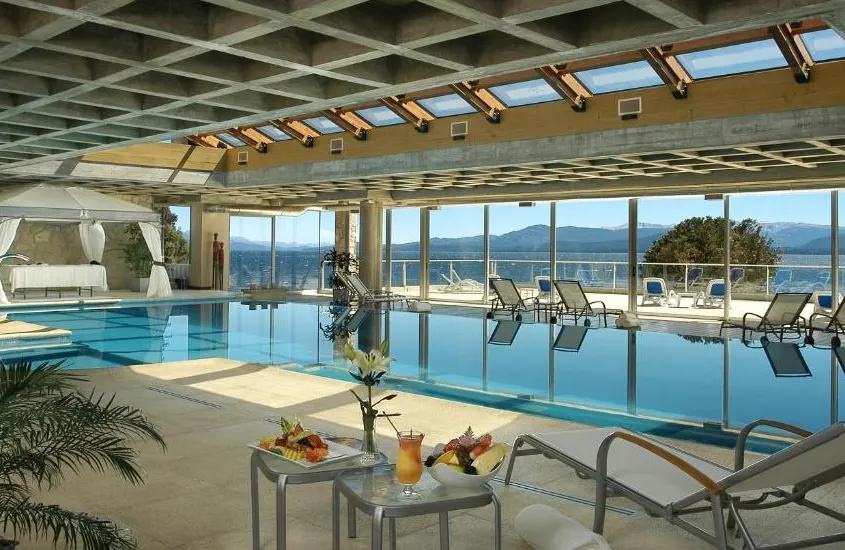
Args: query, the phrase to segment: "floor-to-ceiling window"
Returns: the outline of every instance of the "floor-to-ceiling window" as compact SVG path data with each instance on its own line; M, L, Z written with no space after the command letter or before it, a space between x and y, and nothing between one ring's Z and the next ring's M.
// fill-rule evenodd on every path
M420 284L420 210L416 208L393 208L392 213L391 242L392 246L391 286L397 292L412 296L418 296Z
M485 278L484 259L484 207L479 205L444 207L430 212L430 266L429 273L430 295L434 299L464 301L480 301L483 296L483 286Z
M801 192L791 191L787 193L767 193L730 195L730 215L733 225L733 237L731 245L731 271L732 285L731 316L741 315L748 311L762 314L774 294L781 292L829 292L831 288L831 196L829 191L817 192Z
M334 212L307 211L297 216L276 216L276 244L275 263L276 283L281 287L296 290L316 290L319 286L322 262L325 253L334 245Z
M721 196L711 197L694 196L690 197L646 198L638 200L638 300L640 313L657 312L662 314L722 316L726 291L725 278L725 240L724 203Z
M230 242L223 244L229 249L230 273L229 287L233 290L247 288L252 284L261 285L269 285L271 277L270 247L271 233L271 219L267 217L239 216L230 216Z
M578 280L588 294L602 294L599 298L610 308L627 309L628 267L628 199L619 200L567 201L558 202L556 206L556 279Z
M176 263L188 263L190 256L190 207L184 206L171 206L167 208L172 216L172 222L175 226L176 232L171 235L165 230L165 261ZM168 237L173 241L173 245L168 247ZM171 220L164 220L167 222Z
M511 279L519 286L536 289L538 277L547 277L551 274L550 263L550 203L522 203L518 204L498 204L490 206L490 248L491 264L488 274Z

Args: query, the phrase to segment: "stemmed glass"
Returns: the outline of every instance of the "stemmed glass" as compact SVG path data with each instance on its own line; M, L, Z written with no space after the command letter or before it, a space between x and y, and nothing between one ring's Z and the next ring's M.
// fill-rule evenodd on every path
M399 448L396 464L396 476L398 481L403 484L403 495L408 498L420 498L420 495L414 489L414 484L420 480L423 471L421 453L421 444L424 437L424 433L411 431L407 431L397 432Z

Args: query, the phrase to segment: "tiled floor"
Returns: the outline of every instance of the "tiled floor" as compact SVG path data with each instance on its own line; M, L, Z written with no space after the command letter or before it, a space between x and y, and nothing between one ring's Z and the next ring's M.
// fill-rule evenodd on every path
M107 517L130 527L144 550L225 550L250 548L248 464L250 452L243 444L274 432L267 418L298 415L309 428L351 437L360 434L360 411L348 391L354 384L287 371L283 368L255 366L219 359L91 371L85 373L98 391L117 392L119 402L141 407L160 427L169 445L166 454L151 444L141 445L140 461L146 472L146 485L132 487L111 475L87 473L42 496L44 501ZM520 433L574 429L579 426L562 421L401 393L389 408L400 413L399 426L426 431L426 449L461 432L469 425L480 431L490 431L497 440L511 442ZM493 485L503 504L505 549L528 550L513 530L514 516L528 504L547 503L588 526L591 519L594 486L559 463L539 457L519 458L514 476L517 486ZM663 521L648 517L625 498L610 501L618 510L608 514L606 534L613 549L705 549L707 545ZM288 501L288 540L290 549L330 549L330 484L292 487ZM832 525L794 508L750 516L763 542L829 531ZM489 508L454 514L451 520L452 549L484 549L492 545L492 512ZM436 516L426 516L398 521L399 549L437 549ZM261 482L262 548L275 548L273 486L268 482ZM682 442L682 446L726 465L732 462L731 451ZM368 517L359 513L358 539L342 541L343 549L369 548ZM389 457L395 456L396 444L389 425L378 425L378 444ZM845 486L838 484L820 491L822 502L842 504ZM49 548L49 544L24 544L31 549Z

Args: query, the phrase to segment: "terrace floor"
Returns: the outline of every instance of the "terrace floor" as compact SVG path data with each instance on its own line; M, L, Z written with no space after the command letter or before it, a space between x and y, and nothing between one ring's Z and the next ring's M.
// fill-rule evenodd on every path
M141 446L140 462L146 471L146 485L133 487L110 475L86 473L42 497L44 501L110 518L132 529L143 550L188 550L243 549L251 548L248 469L250 452L243 444L275 431L268 418L298 415L307 426L321 431L354 437L360 435L360 411L348 391L354 384L288 371L283 368L249 365L220 358L176 363L84 371L98 391L116 392L119 402L142 408L160 427L169 445L165 454L149 443ZM496 440L511 442L519 433L577 429L578 424L403 393L391 402L391 409L402 413L400 426L424 430L426 450L471 426L480 431L491 431ZM514 477L519 487L492 483L503 504L504 549L528 550L512 529L515 515L528 504L545 503L589 526L591 520L594 484L578 479L570 469L539 456L518 459ZM633 504L622 498L610 500L619 510L608 513L606 535L613 549L705 549L705 544L664 521L649 517ZM330 484L291 487L288 498L288 540L290 549L330 549ZM748 516L764 543L829 532L837 528L830 521L796 507ZM492 511L488 508L451 515L452 548L458 550L492 546ZM426 550L438 547L437 516L424 516L397 521L400 548ZM273 486L261 479L262 549L275 548ZM675 443L728 466L732 461L732 451L686 442ZM369 548L369 517L359 513L358 540L342 539L342 549ZM835 484L818 491L817 499L835 507L845 501L845 484ZM379 447L392 459L397 446L389 425L378 425ZM26 548L47 549L50 544L24 542Z

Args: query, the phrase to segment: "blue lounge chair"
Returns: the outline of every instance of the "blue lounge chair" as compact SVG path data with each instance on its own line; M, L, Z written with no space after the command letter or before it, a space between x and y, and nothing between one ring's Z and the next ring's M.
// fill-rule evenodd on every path
M776 294L787 291L792 281L793 275L792 270L781 269L776 271L769 288L771 293L772 292Z
M643 280L643 297L640 305L645 305L647 300L656 305L666 305L668 300L668 292L665 281L664 279L655 277L645 277Z
M593 276L592 271L586 269L582 269L577 271L576 275L578 279L582 286L589 287L598 287L602 284L600 280Z
M687 288L699 284L703 274L703 268L699 267L694 267L687 270L686 280L682 279L678 280L677 283L682 285L685 284Z
M744 268L731 268L729 275L731 286L737 286L741 282L742 282L744 278L745 272Z
M703 307L721 307L724 305L725 295L725 284L724 279L713 279L709 281L703 295Z

